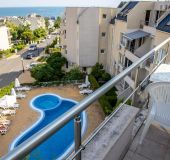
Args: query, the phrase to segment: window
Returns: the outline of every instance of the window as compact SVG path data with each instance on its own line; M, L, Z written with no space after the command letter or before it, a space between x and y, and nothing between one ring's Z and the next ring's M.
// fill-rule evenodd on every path
M151 11L149 10L146 11L145 20L145 25L149 25L150 15Z
M132 61L128 60L130 59L125 58L125 63L124 67L126 68L130 66L131 64L132 66Z
M106 33L104 32L102 32L102 37L105 37Z
M101 49L101 54L104 54L105 52L105 50L103 49Z
M107 15L105 14L103 14L103 18L106 19Z

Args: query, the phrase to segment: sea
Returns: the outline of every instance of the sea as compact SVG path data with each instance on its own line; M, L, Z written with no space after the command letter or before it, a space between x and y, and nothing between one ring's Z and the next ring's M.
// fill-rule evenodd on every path
M32 13L36 13L44 17L53 17L62 16L64 13L64 9L66 8L58 7L4 7L0 7L0 17L13 16L27 16L27 15Z

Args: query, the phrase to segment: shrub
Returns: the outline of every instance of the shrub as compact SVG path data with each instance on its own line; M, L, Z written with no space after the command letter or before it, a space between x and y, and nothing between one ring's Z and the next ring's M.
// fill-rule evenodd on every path
M43 56L39 58L36 60L39 62L45 62L47 59L47 57Z
M117 95L109 95L111 96L106 96L107 101L113 106L115 106L117 102Z
M64 57L62 57L61 53L57 52L58 53L54 53L49 57L48 57L46 61L48 63L44 64L38 65L34 67L33 68L31 71L31 76L35 78L37 81L44 82L57 80L61 80L65 74L66 73L62 70L62 66L65 64L66 60Z
M102 75L102 80L105 81L109 81L111 79L111 75L108 73L104 72Z
M14 46L14 49L17 49L18 51L23 49L25 46L26 45L21 44L17 44L19 45Z
M114 87L103 96L99 98L99 102L105 114L108 115L113 111L114 107L115 106L117 101L117 96L115 92L117 90ZM98 89L100 86L97 81L93 75L89 75L89 80L91 84L91 88L94 90Z
M53 80L54 75L54 71L53 68L52 68L47 64L42 64L38 65L32 68L31 71L31 76L35 78L36 80L40 82L44 82L48 81Z
M91 84L91 88L94 90L98 89L100 87L98 83L93 75L89 75L89 81Z
M0 98L4 96L5 95L10 95L11 91L11 90L14 86L14 85L13 81L11 84L0 89Z
M96 64L96 65L92 67L91 75L92 75L96 78L97 82L100 78L101 79L103 72L104 74L103 66L101 64L97 63Z
M102 107L103 110L106 115L109 115L111 112L112 114L113 108L108 101L106 97L107 96L103 96L99 98L99 102Z
M78 67L72 69L68 72L67 72L64 78L66 80L79 80L83 79L83 74Z

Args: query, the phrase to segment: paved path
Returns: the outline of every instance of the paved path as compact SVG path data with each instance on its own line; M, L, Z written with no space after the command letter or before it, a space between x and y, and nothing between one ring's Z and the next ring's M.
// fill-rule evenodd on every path
M43 53L43 48L44 48L51 43L56 36L57 35L52 35L50 39L48 39L44 42L38 45L38 50L34 51L35 57L33 59L29 60L25 59L26 55L28 54L28 50L26 49L24 49L17 54L10 57L9 58L0 60L0 88L9 84L13 81L14 81L16 77L17 77L21 74L23 70L21 58L22 57L24 58L23 63L25 68L32 62L33 62L36 57Z

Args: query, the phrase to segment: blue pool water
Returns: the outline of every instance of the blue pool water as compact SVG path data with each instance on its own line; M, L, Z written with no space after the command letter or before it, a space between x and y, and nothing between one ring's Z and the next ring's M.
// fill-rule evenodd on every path
M40 120L20 136L17 138L11 146L11 150L12 149L17 146L23 142L35 133L64 113L74 106L77 102L67 99L62 99L61 97L51 94L45 94L34 98L31 103L32 108L33 108L41 112L41 116ZM64 159L64 155L65 156L73 149L74 129L74 127L73 120L72 120L62 128L51 137L48 139L35 149L28 155L28 159L31 160L51 160L60 159L58 160ZM81 115L82 123L82 133L85 132L86 124L86 116L84 111Z

